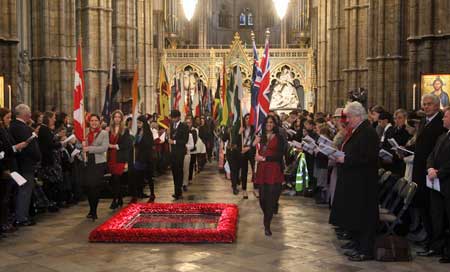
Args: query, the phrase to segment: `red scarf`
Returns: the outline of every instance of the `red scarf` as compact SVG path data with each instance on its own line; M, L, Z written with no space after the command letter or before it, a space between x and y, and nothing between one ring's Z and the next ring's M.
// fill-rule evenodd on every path
M92 145L96 135L101 131L101 130L100 126L99 128L95 129L90 128L89 130L88 137L88 145L90 146Z

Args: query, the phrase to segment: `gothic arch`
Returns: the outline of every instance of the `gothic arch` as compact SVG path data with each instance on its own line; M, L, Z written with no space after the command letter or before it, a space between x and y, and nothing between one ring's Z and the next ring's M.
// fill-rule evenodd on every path
M175 73L177 74L182 72L186 70L186 68L192 68L192 72L196 73L198 76L200 80L202 80L206 87L207 85L208 87L208 82L209 78L203 69L197 65L192 63L184 63L175 68Z
M281 73L284 67L288 67L293 74L293 80L298 79L303 87L305 87L307 82L305 73L304 68L301 68L300 66L288 63L279 63L271 69L271 81L276 78L278 73Z

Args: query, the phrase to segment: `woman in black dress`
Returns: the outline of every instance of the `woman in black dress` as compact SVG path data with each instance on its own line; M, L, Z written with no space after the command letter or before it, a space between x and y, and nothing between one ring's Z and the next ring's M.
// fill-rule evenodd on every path
M152 160L153 136L151 132L149 124L146 117L142 115L138 117L137 122L138 131L136 135L134 147L135 147L134 175L135 178L131 181L131 186L130 190L132 195L131 203L136 203L138 198L138 189L140 185L144 183L145 178L147 178L149 184L150 190L150 196L148 202L151 203L155 200L154 184L152 176Z

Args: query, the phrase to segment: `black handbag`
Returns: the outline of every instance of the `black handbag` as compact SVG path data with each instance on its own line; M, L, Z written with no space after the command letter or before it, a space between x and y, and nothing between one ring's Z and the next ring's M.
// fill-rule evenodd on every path
M377 261L390 262L403 262L412 260L411 249L408 241L406 238L395 235L384 235L380 236L376 239L375 246L375 258Z

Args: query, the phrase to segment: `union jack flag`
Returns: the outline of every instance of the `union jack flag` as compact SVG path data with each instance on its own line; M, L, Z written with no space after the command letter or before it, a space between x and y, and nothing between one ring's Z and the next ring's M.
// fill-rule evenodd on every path
M259 87L260 86L255 83L257 76L262 77L261 67L260 69L259 64L257 49L256 46L255 41L253 41L253 50L254 60L252 76L251 95L251 106L249 120L250 124L256 127L257 123L256 124L257 118L256 119L257 114L258 100Z
M257 108L256 119L256 133L260 132L262 128L262 124L264 123L269 111L270 105L270 72L269 49L269 41L270 40L266 39L264 53L260 65L260 69L261 73L256 75L255 86L259 89L258 94Z

